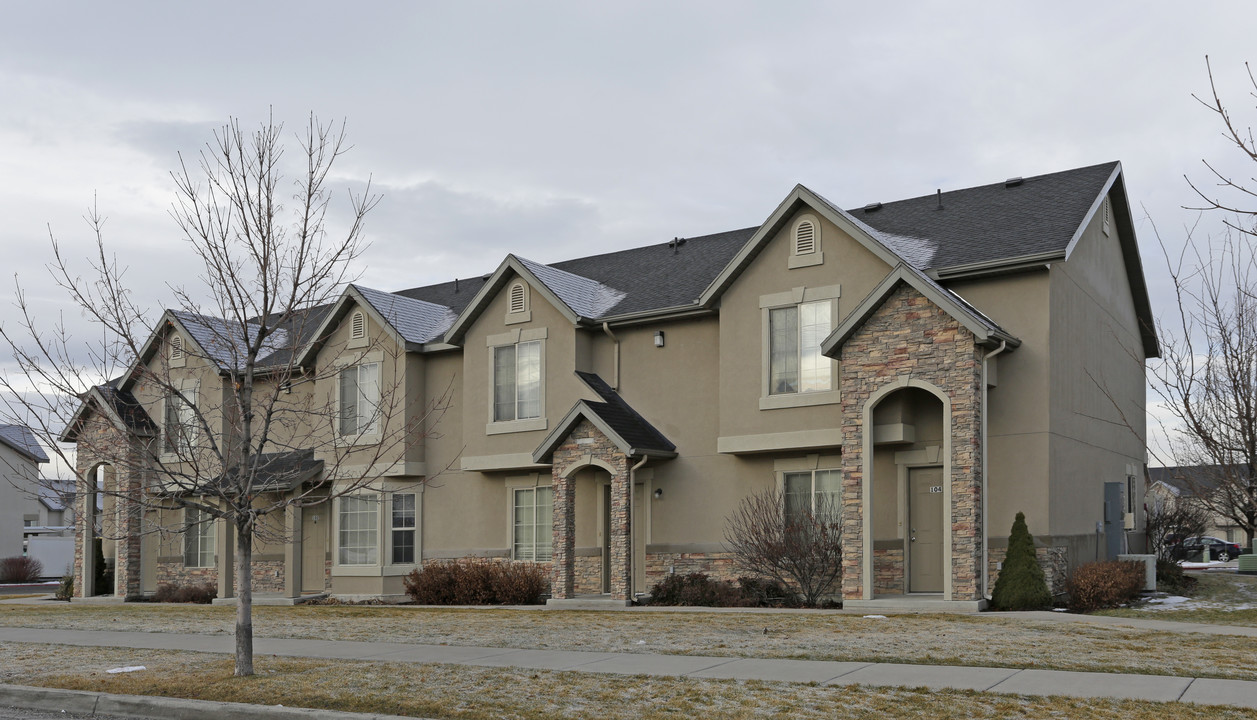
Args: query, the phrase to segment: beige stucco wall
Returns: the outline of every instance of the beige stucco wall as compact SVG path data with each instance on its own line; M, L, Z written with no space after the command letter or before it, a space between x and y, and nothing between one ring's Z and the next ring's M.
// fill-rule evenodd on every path
M1051 272L1051 391L1049 395L1051 442L1050 532L1054 535L1094 535L1096 522L1103 520L1103 482L1125 482L1128 465L1134 465L1141 478L1146 448L1144 355L1115 221L1107 237L1101 232L1102 212L1097 212L1066 262L1054 265ZM1142 505L1142 482L1136 482L1135 507Z

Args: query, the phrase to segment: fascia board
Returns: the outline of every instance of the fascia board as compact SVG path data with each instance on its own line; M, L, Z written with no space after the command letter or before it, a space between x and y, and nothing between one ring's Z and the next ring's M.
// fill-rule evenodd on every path
M1073 234L1065 249L1065 259L1068 260L1085 231L1102 205L1111 188L1121 175L1122 169L1119 161L1104 184Z
M513 255L513 254L509 254L477 292L443 337L443 343L458 345L472 322L483 312L484 308L501 289L504 284L507 272L512 270L536 289L572 323L577 325L582 319L530 271Z
M208 357L205 351L181 322L169 310L165 310L135 359L119 380L118 389L126 389L130 384L141 363L146 362L154 352L161 329L168 323L174 325L181 330L184 337L199 349L202 355Z
M533 452L532 457L534 463L544 463L566 436L581 418L592 419L594 413L590 412L588 407L582 399L576 403L555 426L553 430L547 435Z
M397 330L383 315L354 285L349 284L331 311L327 315L298 357L295 366L306 366L312 358L312 354L317 358L317 351L326 343L323 339L343 318L350 302L355 303L371 316L377 325L386 329L392 339L399 347L403 347L408 351L417 351L421 345L406 341Z
M937 280L977 277L1020 271L1064 260L1066 256L1065 252L1057 250L1047 252L973 263L931 269L927 274Z
M339 322L345 311L345 306L352 298L351 292L353 285L348 285L331 309L327 314L311 336L311 340L297 357L295 366L306 366L311 359L311 355L317 355L318 348L323 344L322 339L334 324Z

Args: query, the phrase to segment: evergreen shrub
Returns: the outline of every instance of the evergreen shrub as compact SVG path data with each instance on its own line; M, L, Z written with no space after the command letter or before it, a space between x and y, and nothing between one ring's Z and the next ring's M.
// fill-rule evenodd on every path
M1009 537L1007 552L993 591L991 603L994 609L1023 611L1049 609L1052 605L1052 598L1047 586L1045 575L1037 560L1032 536L1029 532L1023 512L1017 512Z

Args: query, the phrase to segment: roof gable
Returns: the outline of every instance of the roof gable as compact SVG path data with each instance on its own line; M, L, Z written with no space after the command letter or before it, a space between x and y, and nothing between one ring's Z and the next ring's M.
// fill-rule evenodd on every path
M298 357L297 365L308 365L353 306L360 307L402 347L409 351L421 351L424 344L439 339L453 322L456 316L452 308L398 294L381 291L350 283L323 318L307 345L302 348Z
M840 322L838 326L821 345L822 353L833 358L839 349L874 313L897 287L902 284L910 285L972 333L978 344L993 346L1003 342L1011 349L1020 345L1020 341L955 293L943 287L919 270L901 262Z
M533 462L544 463L582 420L588 420L623 453L630 457L648 457L671 458L676 456L675 445L639 414L596 374L577 371L576 375L602 398L602 402L579 400L533 452Z
M49 458L46 454L35 435L28 427L21 425L0 425L0 442L16 451L25 457L37 463L49 462Z

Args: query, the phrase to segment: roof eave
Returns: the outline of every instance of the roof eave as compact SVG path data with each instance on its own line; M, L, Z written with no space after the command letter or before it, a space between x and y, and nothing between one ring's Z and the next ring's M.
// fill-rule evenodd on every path
M937 280L948 280L980 277L1013 273L1042 267L1067 259L1064 251L1057 250L1041 253L930 269L926 274Z

